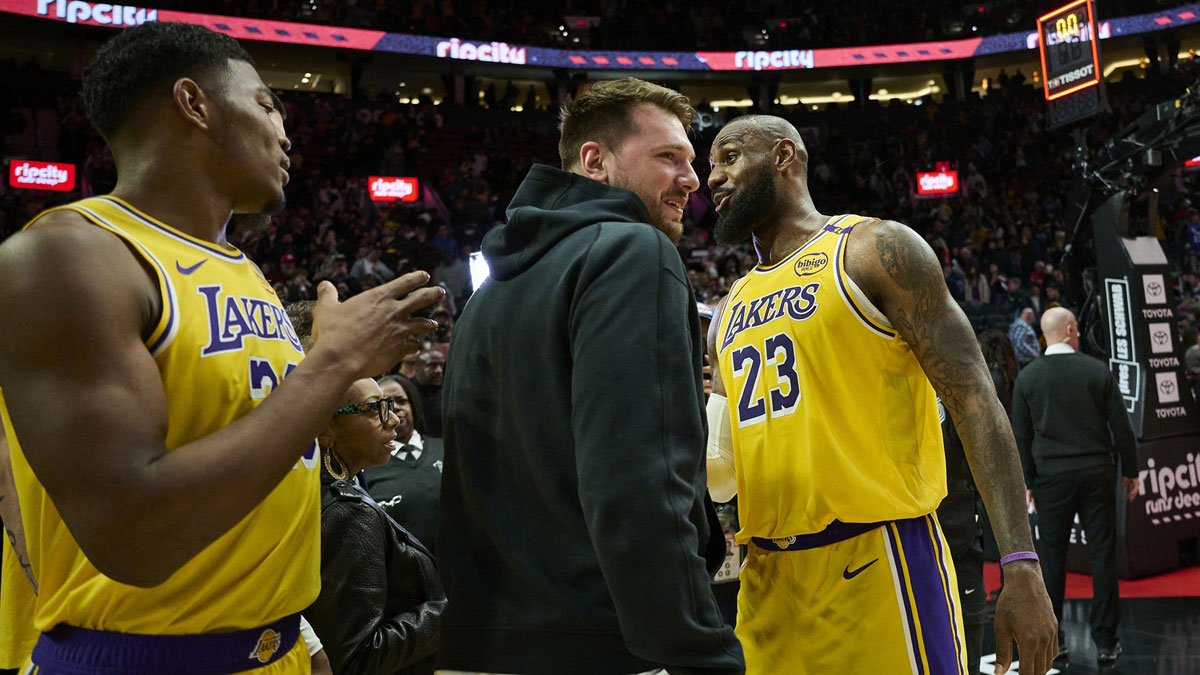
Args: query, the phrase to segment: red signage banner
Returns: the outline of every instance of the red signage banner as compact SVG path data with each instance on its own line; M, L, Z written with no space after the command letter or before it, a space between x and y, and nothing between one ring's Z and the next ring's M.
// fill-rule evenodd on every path
M76 181L76 167L72 163L42 162L30 160L14 159L10 161L9 180L9 185L15 188L58 191L70 191L75 189Z
M933 172L920 172L916 173L917 191L918 195L945 195L956 194L959 190L958 172L954 170L944 170Z
M379 202L416 202L419 198L419 179L412 177L395 177L369 176L368 183L371 200Z

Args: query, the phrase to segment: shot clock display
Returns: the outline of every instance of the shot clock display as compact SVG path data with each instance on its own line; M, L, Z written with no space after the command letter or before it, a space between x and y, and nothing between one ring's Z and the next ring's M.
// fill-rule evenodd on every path
M1038 30L1045 96L1049 102L1097 84L1102 76L1098 55L1093 6L1091 0L1077 0L1039 18Z

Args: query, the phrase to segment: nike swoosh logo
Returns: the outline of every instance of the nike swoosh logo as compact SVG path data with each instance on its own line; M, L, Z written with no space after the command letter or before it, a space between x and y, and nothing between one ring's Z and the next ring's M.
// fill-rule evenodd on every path
M877 558L851 572L847 566L844 571L843 575L845 579L850 580L861 573L876 562L879 560Z
M973 589L968 589L964 590L964 595L969 595L973 593L976 589L971 588Z
M186 268L180 265L179 261L176 262L176 266L179 273L183 275L189 275L193 273L209 259L203 259L199 262Z

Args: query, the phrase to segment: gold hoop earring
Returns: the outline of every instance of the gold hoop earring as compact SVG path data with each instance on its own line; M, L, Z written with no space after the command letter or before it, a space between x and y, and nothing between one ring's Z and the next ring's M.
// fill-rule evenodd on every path
M329 474L337 480L346 481L350 480L350 473L340 459L336 460L339 468L335 470L333 464L335 460L332 447L324 452L324 465Z

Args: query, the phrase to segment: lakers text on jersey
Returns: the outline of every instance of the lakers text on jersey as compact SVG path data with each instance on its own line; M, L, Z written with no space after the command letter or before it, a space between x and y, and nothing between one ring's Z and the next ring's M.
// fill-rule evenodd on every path
M160 585L146 589L120 584L104 576L87 560L30 467L0 397L0 408L11 444L13 467L33 572L39 584L34 623L43 633L60 624L101 631L158 635L185 635L229 632L262 626L297 613L313 602L319 590L319 483L315 442L290 474L249 514ZM154 272L162 299L162 314L144 343L158 366L168 408L167 452L226 427L254 409L304 357L300 343L275 294L256 266L234 247L201 241L150 217L117 198L99 196L64 206L118 237ZM86 439L80 439L80 452L87 452ZM36 227L40 216L26 227Z
M771 267L757 267L733 286L719 320L717 343L720 372L729 400L739 504L739 543L747 543L752 537L777 538L819 533L832 523L871 523L917 517L932 512L945 494L945 471L936 397L910 346L870 304L845 271L846 241L861 217L847 215L833 218L801 248Z

